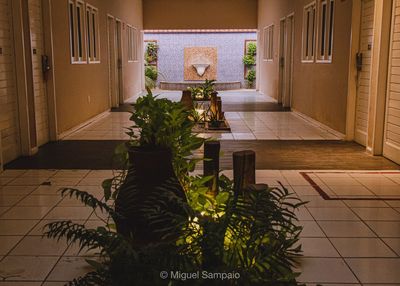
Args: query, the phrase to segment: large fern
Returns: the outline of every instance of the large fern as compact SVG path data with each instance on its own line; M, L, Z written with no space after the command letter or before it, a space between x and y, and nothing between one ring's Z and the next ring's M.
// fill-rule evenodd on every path
M204 204L208 210L198 211L200 207L193 205L205 203L202 199L198 201L189 200L189 203L178 199L165 187L161 187L159 195L155 193L140 209L145 213L150 224L167 239L154 244L144 246L135 243L134 237L120 235L106 226L88 230L84 225L76 224L70 221L49 223L45 236L57 239L66 238L68 242L78 244L81 251L95 249L100 249L100 263L90 262L95 267L95 271L73 281L71 285L116 285L120 286L141 285L172 285L179 284L183 281L163 280L159 278L160 271L172 271L193 272L197 271L230 272L240 273L241 279L221 284L222 281L198 280L195 285L296 285L297 274L292 271L292 267L296 265L296 258L302 253L298 244L301 228L296 226L294 210L304 204L283 188L271 188L265 187L250 188L242 193L234 193L232 182L222 176L219 200L209 204ZM75 196L93 209L101 209L118 219L122 217L111 208L91 195L74 189L63 189L63 196ZM178 202L186 212L185 216L168 211L167 205ZM220 211L217 216L210 206ZM194 188L192 192L198 192L201 188ZM171 219L177 223L171 225ZM200 182L205 183L207 179Z

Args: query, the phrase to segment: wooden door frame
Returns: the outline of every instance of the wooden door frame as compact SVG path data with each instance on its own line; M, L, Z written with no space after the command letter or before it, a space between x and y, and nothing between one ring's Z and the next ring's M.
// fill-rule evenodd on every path
M367 151L374 155L382 155L383 151L383 146L385 123L385 115L388 74L391 30L392 24L392 14L393 0L384 1L374 0L374 32L373 47L371 63L371 72L370 97L368 109L367 139L366 145ZM357 106L357 79L358 73L356 67L356 55L359 50L360 39L362 0L353 0L352 23L352 32L350 54L348 84L346 131L346 140L351 141L355 139L356 110Z
M117 75L119 92L119 96L118 100L119 104L123 104L125 100L124 91L124 86L123 65L123 26L122 28L123 23L121 19L116 18L115 21L116 40L117 56Z
M34 91L33 80L32 51L30 31L28 0L12 0L11 2L13 30L15 63L16 87L18 102L20 139L21 145L21 155L30 156L38 152L35 116Z
M109 96L109 108L118 107L118 99L116 95L117 73L116 74L115 63L116 63L115 58L116 53L115 49L116 43L115 30L116 32L115 25L115 17L107 13L107 23L106 21L107 29L107 58L108 64ZM113 25L110 27L110 23Z
M293 80L294 58L295 36L295 13L293 12L280 19L279 40L279 49L278 78L278 103L282 103L283 106L291 108L293 100ZM288 33L287 24L291 18L291 27L290 36ZM288 37L291 37L291 45L290 50L288 44ZM281 60L282 55L284 58L284 62L282 67ZM283 24L285 28L282 32L282 24Z
M284 17L280 19L279 26L279 46L278 67L278 103L282 103L283 102L283 98L285 77L285 63L282 65L281 61L283 57L286 61L285 56L285 38L286 28L283 30L284 27L286 27L286 17Z
M353 0L352 13L351 36L350 50L350 54L348 72L348 80L347 99L346 132L345 140L349 141L353 141L355 139L355 135L357 99L357 91L358 73L356 65L356 56L359 50L360 45L361 27L362 4L362 0Z
M53 33L52 29L53 25L52 16L52 0L42 0L43 16L43 22L44 44L44 48L45 54L49 57L49 61L51 69L48 72L46 83L46 90L48 110L48 114L49 136L50 141L56 141L60 139L58 130L57 107L56 93L55 74L54 50L53 39Z
M379 44L379 52L376 56L378 57L377 62L378 66L376 72L376 83L375 88L376 96L375 109L376 119L373 125L373 135L371 139L372 154L377 155L384 155L383 153L384 143L386 136L387 109L389 98L390 87L389 80L390 80L389 73L391 69L391 61L392 51L391 46L395 22L395 18L393 14L395 10L396 1L389 1L384 3L380 3L377 5L379 16L381 16L381 22L377 24L377 29L379 29L380 34L376 44Z
M286 27L285 31L286 37L291 37L290 48L288 45L289 45L287 38L285 42L286 44L286 50L285 48L287 58L291 58L288 64L285 68L285 85L286 83L285 92L289 91L289 94L286 94L285 100L286 98L288 105L289 106L285 106L290 108L292 107L293 97L293 81L294 59L294 48L295 32L294 25L295 27L295 22L294 13L292 13L287 16L286 17ZM288 19L291 19L291 27L290 36L288 33L287 25ZM286 61L285 65L288 62ZM282 103L285 105L285 102Z

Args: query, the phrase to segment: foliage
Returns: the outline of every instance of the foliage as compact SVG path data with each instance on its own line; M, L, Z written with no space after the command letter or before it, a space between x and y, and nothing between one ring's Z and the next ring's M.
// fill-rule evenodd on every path
M181 182L185 186L185 175L194 170L197 160L192 158L193 151L201 147L205 140L196 136L198 135L191 133L195 123L189 119L190 113L179 103L171 101L167 99L156 99L148 89L148 94L138 99L134 105L135 110L131 115L130 119L134 125L128 129L128 134L131 138L128 145L131 146L138 146L148 148L161 148L168 149L172 152L174 170L177 176L182 179Z
M247 46L247 50L246 54L250 56L256 56L257 50L257 44L254 42L249 42Z
M148 63L152 63L157 61L158 59L158 53L159 47L157 43L155 42L148 42L146 47L145 56L145 61Z
M167 239L149 245L137 244L135 240L135 234L124 236L115 232L113 223L123 216L115 211L111 198L116 198L119 188L124 180L124 170L113 178L103 182L106 203L89 194L75 189L62 189L62 196L75 197L87 206L109 217L101 228L91 229L71 221L53 222L47 225L46 237L58 239L64 238L70 243L78 244L81 251L99 249L99 255L96 260L86 260L94 269L84 276L73 280L70 285L90 285L119 286L142 285L181 285L184 281L175 280L170 277L164 280L160 279L160 271L180 271L185 274L200 271L231 273L235 272L240 274L240 279L227 281L215 280L191 280L190 285L296 285L295 279L297 275L292 269L300 253L299 238L301 227L296 226L295 210L304 204L285 188L251 187L246 190L235 190L232 181L221 175L218 195L210 194L207 184L214 177L190 176L188 171L193 171L196 160L192 158L193 152L205 142L190 132L194 123L188 119L188 112L180 104L164 99L156 99L148 89L148 94L138 100L131 118L134 124L127 132L131 137L129 143L119 146L116 150L118 161L126 168L128 161L127 150L132 146L139 146L143 148L167 148L171 150L176 174L185 187L187 201L177 196L171 183L160 187L160 192L150 193L146 204L139 201L129 203L133 208L142 203L140 210L146 217L150 226ZM174 208L160 206L172 206L179 205L184 214L173 211ZM132 185L128 191L135 193L143 191Z
M253 66L256 64L256 60L254 56L250 55L246 55L243 57L243 61L244 65L248 67Z
M211 93L215 91L215 86L216 80L210 80L206 79L204 84L202 85L203 93L203 97L206 99L210 99L211 97Z
M252 88L254 85L255 80L256 82L256 71L253 69L252 69L248 71L246 78L248 85L249 88Z
M68 221L49 223L45 236L57 239L66 238L68 242L78 244L81 250L88 249L100 249L98 261L89 260L88 263L95 269L85 276L72 281L69 285L105 285L109 286L152 285L181 285L181 281L170 279L159 279L160 271L180 271L186 273L201 271L232 273L236 272L240 274L240 279L227 282L218 280L198 280L190 281L192 285L296 285L295 279L298 275L291 270L300 254L299 235L301 228L295 225L295 209L304 204L284 188L267 188L250 189L243 192L234 192L232 181L221 175L220 192L216 197L210 195L205 185L211 178L192 177L190 190L188 194L188 202L178 202L186 205L187 219L172 213L157 212L157 208L147 208L150 224L162 225L164 221L172 216L182 225L182 231L179 237L172 241L145 246L132 244L132 237L123 237L108 227L100 227L88 230L85 226ZM103 204L85 193L70 189L65 189L62 194L76 196L94 209ZM166 192L162 195L152 198L156 203L164 203L174 199ZM175 229L160 229L160 231L171 231L170 236L177 234ZM108 212L110 208L103 208L103 211ZM117 215L110 211L111 217Z
M158 72L157 67L149 65L145 66L145 76L148 77L154 81L157 81L158 77Z
M146 65L145 68L145 86L151 89L156 87L158 78L158 71L156 66L148 65Z
M192 98L195 100L209 100L211 97L212 92L216 91L215 90L215 86L216 80L210 80L206 79L204 83L199 87L191 87L187 88L191 91L192 95Z
M214 127L218 127L220 125L221 121L218 113L213 111L214 110L210 110L208 120L210 125Z
M203 89L200 87L189 87L188 90L190 90L192 95L192 98L195 100L203 99Z

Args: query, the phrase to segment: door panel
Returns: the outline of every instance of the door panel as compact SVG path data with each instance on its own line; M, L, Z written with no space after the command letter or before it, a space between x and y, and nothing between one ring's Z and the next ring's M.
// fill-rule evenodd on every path
M119 104L123 104L124 102L124 98L123 89L124 91L123 84L123 66L122 68L123 63L122 54L123 56L122 43L122 24L120 20L116 21L116 44L117 52L116 50L117 58L117 74L118 72L117 79L117 89Z
M2 19L0 22L0 48L1 46L0 56L0 135L2 143L2 150L3 162L6 163L16 158L21 155L19 117L17 96L15 72L15 58L14 53L12 21L11 0L0 1L0 18Z
M370 96L371 66L373 36L374 14L374 0L363 0L362 2L361 21L359 54L362 54L362 67L358 74L357 91L356 107L355 130L355 141L365 146L367 141L368 119L368 112Z
M388 78L388 88L386 106L386 112L383 152L384 156L400 164L400 75L400 63L399 59L400 55L400 47L399 43L400 35L400 26L396 24L400 21L400 2L395 0L393 12L392 31L390 47L389 69Z
M119 107L118 82L118 62L116 42L116 26L115 22L114 17L108 16L107 24L108 44L108 53L109 75L109 89L110 103L110 107Z
M48 102L46 91L46 83L43 76L42 67L42 57L45 53L44 46L44 31L43 27L42 4L42 0L29 0L29 6L30 28L31 35L32 57L33 79L34 88L35 108L36 129L38 146L41 146L49 141Z
M279 47L280 45L279 56L279 91L278 102L281 103L285 107L291 107L293 90L292 89L293 66L294 36L294 17L295 16L291 15L280 21L280 40Z
M293 75L293 62L294 40L294 17L289 15L286 19L285 42L285 76L284 74L285 80L285 91L283 99L283 107L291 107L292 103L292 95L293 91L292 87Z
M282 103L285 92L285 42L286 26L286 22L285 18L280 20L279 35L279 88L278 103Z

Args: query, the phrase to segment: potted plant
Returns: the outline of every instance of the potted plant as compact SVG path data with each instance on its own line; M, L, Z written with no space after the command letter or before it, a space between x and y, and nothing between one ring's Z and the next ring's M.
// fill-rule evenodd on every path
M128 159L128 168L125 178L113 195L115 199L115 211L125 218L117 218L116 223L118 232L125 235L135 233L135 241L142 243L149 243L165 239L163 232L153 233L154 225L149 224L144 212L146 208L158 207L166 212L179 213L183 215L183 211L178 204L186 200L183 182L177 178L178 173L182 179L194 165L190 161L186 161L185 157L190 156L192 150L200 147L204 140L197 137L192 133L193 123L189 118L189 112L179 103L175 103L166 99L156 99L149 90L147 95L138 99L134 106L135 110L132 114L130 119L134 122L128 133L132 138L125 146ZM171 199L171 203L160 207L153 200L154 196L160 196L160 192ZM138 135L135 130L139 130ZM108 182L109 187L111 182Z
M210 194L206 184L211 178L195 177L191 179L191 186L187 195L188 201L182 203L188 216L159 212L149 208L145 209L150 224L156 225L157 229L172 239L164 240L145 246L132 242L134 234L127 236L114 232L111 225L91 229L71 221L52 222L48 226L47 237L59 239L66 238L68 242L77 243L81 249L100 249L100 256L97 261L87 260L94 270L73 281L70 285L90 285L119 286L142 285L181 285L185 280L178 273L201 273L197 280L191 281L192 285L297 285L296 278L299 274L293 270L301 251L299 243L299 235L302 228L295 225L295 210L303 204L285 188L251 187L242 193L236 193L230 180L223 175L219 178L220 184L219 193L215 196ZM95 210L107 213L114 218L119 216L114 209L85 192L65 188L62 195L76 197ZM230 279L206 279L214 273L223 273L229 275ZM176 229L169 227L171 216L182 227L177 235ZM153 200L171 203L171 198L161 193Z
M189 175L197 160L192 158L192 152L202 146L203 140L191 133L192 123L187 121L187 117L181 106L166 100L154 98L150 93L138 101L131 119L140 130L138 138L133 127L128 130L132 140L116 149L116 154L128 168L127 174L122 169L115 177L104 182L105 202L97 199L86 192L68 188L61 191L63 196L75 197L86 205L109 216L103 225L93 230L73 221L53 222L47 225L46 237L58 239L65 238L70 243L77 243L80 249L100 249L98 260L87 260L94 270L72 281L70 285L93 285L116 286L145 285L180 285L187 281L180 273L198 273L199 277L190 281L191 285L297 285L296 278L299 274L292 270L301 251L298 243L301 227L296 226L295 210L304 204L284 187L271 189L266 185L251 187L239 191L233 186L233 182L221 174L218 193L209 193L208 182L214 178ZM136 208L140 208L139 216L143 218L151 229L151 243L143 243L143 230L133 226L131 231L119 231L121 222L129 218L131 210L138 212ZM162 185L146 194L139 194L147 190L149 180L159 180L157 172L163 173L164 167L170 171L164 177L172 176L172 180L167 179ZM129 190L124 187L130 179L132 183ZM216 273L224 273L225 280L221 279ZM171 157L171 164L167 163L169 153ZM147 163L156 161L160 166ZM117 222L116 233L113 221ZM143 229L148 230L147 226L142 224ZM146 163L150 166L138 166ZM134 178L140 175L144 178Z
M190 87L187 89L191 92L192 98L195 101L199 101L204 99L203 93L203 89L200 87Z
M213 92L215 92L215 86L216 80L210 80L206 79L204 83L201 86L197 87L189 87L188 89L191 91L193 100L202 101L209 101Z
M207 78L202 86L203 93L203 97L205 100L209 100L211 97L211 95L214 91L215 93L215 86L216 80L209 80Z

